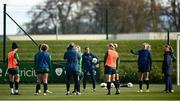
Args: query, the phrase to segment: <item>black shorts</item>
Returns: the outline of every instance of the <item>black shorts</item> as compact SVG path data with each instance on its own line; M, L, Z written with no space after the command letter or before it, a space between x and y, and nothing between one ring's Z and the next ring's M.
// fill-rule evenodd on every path
M18 75L19 73L19 69L15 68L11 68L13 69L8 69L8 74L13 75Z
M50 73L50 72L49 68L39 68L36 70L36 74L41 74Z
M113 68L108 66L105 66L104 74L107 74L111 75L116 74L116 69Z

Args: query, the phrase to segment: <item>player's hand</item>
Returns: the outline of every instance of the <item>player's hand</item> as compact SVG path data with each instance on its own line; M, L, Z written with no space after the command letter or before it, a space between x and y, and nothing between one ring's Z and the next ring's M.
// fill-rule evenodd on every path
M19 61L16 65L19 67L20 65Z
M133 50L131 48L130 53L133 53Z

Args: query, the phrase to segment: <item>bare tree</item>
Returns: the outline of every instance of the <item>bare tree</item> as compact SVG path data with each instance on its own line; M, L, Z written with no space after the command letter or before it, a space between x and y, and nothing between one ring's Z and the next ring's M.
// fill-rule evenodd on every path
M109 33L132 32L156 31L160 31L160 23L159 18L160 14L161 6L156 3L155 0L151 0L152 1L148 2L149 0L48 0L43 4L41 4L34 7L29 13L32 17L32 18L31 22L25 24L27 30L32 33L40 33L45 34L43 33L48 33L52 34L55 33L55 29L57 28L57 24L59 25L58 27L59 31L63 34L70 33L104 33L106 28L105 25L108 24L108 27ZM108 21L106 21L106 18L108 18Z
M169 25L162 24L162 25L165 31L166 30L178 32L180 31L180 0L170 0L168 1L170 5L169 6L165 6L163 9L162 17L163 16L165 16L168 23L165 23Z

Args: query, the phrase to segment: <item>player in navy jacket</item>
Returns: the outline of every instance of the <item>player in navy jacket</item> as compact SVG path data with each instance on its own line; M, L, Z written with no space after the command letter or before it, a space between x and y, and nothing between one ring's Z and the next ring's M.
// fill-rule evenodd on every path
M80 84L78 79L79 73L79 67L81 66L78 66L78 60L81 58L78 52L76 51L74 43L71 43L67 49L67 50L64 55L64 58L67 62L65 66L66 68L66 83L67 91L66 95L69 95L70 93L70 84L71 76L73 76L75 84L75 85L76 91L77 89L76 95L79 95L80 93L80 87L79 89L80 85L79 87Z
M43 43L40 47L41 51L38 52L35 56L35 61L34 59L35 63L35 67L36 73L37 75L38 73L39 83L36 88L36 94L38 94L38 90L40 89L40 83L43 82L44 88L44 95L46 95L48 88L47 84L48 82L48 75L51 71L51 57L49 53L50 52L47 52L49 48L48 45L44 44Z
M169 45L165 45L164 50L164 58L162 66L162 73L164 74L165 88L165 92L170 92L170 93L174 92L173 88L172 87L172 78L171 78L173 66L172 65L172 61L176 59L175 58L173 54L173 48Z
M86 88L86 84L88 71L91 76L91 78L93 85L93 93L95 91L96 77L96 69L95 71L96 67L97 63L98 65L98 60L97 56L93 55L95 54L90 53L90 51L89 47L85 47L85 51L83 55L82 56L82 62L83 76L83 85L84 91ZM93 61L94 58L96 60L97 58L97 61Z
M139 56L138 59L138 71L140 75L139 76L139 88L138 92L143 92L142 88L143 80L144 80L147 86L147 88L146 92L149 92L149 72L151 71L152 61L152 57L150 51L150 45L147 43L143 43L143 49L139 50L140 51L135 51L131 50L131 53Z

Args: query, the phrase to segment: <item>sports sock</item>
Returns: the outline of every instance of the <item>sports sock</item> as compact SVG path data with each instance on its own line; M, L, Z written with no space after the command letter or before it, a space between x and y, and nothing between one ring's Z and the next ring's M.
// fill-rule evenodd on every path
M70 82L66 82L66 86L67 92L71 90L69 90L70 88Z
M14 82L11 81L9 82L10 88L14 88L13 87Z
M110 93L111 86L111 82L107 82L107 88Z
M79 93L80 91L80 81L78 79L77 90Z
M97 88L96 87L96 83L94 81L93 83L93 89Z
M139 81L139 88L142 89L142 87L143 81Z
M83 89L86 89L86 82L83 82Z
M47 89L47 83L42 84L44 85L44 93L46 93Z
M113 81L114 87L115 85L116 90L118 90L118 86L116 81Z
M120 81L118 80L116 80L118 90L120 87Z
M15 81L15 91L17 94L19 87L19 82Z
M149 88L149 80L144 81L146 82L147 88L148 90Z
M40 89L40 84L38 82L36 85L36 92L37 94Z

